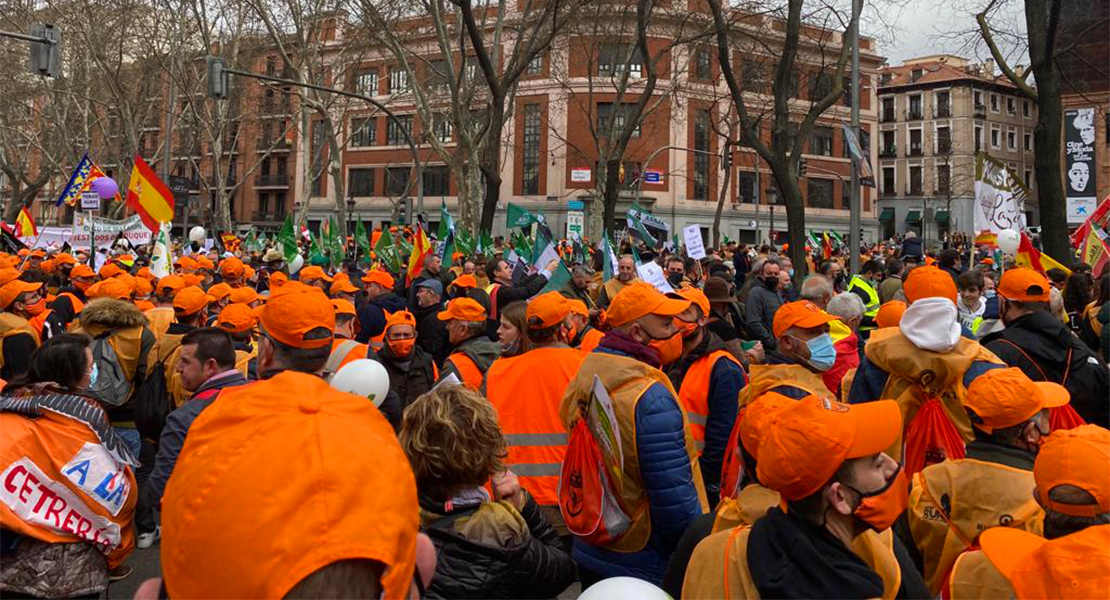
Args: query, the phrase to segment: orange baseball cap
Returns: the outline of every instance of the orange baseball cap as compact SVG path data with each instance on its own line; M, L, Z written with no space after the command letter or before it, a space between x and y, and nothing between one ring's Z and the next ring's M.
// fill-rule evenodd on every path
M46 256L46 252L41 249L35 249L30 253L30 257L44 259Z
M570 312L573 314L585 317L589 317L589 311L585 304L582 300L572 299L568 299L568 303L570 307Z
M615 328L636 320L649 314L653 314L666 317L674 317L688 308L690 304L689 300L669 297L663 294L650 284L641 280L637 280L623 287L612 300L607 313L607 322Z
M323 280L330 283L333 279L327 275L321 267L317 266L309 266L303 268L300 272L300 282L306 282L316 280Z
M56 264L54 260L50 259L44 260L40 263L40 270L44 273L48 274L52 274L55 270Z
M288 276L283 272L279 271L277 272L273 272L270 276L270 284L271 288L280 287L289 281Z
M360 279L365 283L369 284L374 283L378 284L387 289L392 289L395 284L394 278L387 272L377 269L370 271Z
M897 327L907 307L906 303L899 300L890 300L880 306L875 318L876 324L878 328Z
M0 286L19 278L21 274L18 270L8 267L0 268Z
M153 284L147 279L140 277L134 277L132 284L132 288L135 293L139 295L150 295L153 291Z
M54 259L56 264L60 266L65 264L76 265L76 259L69 253L63 252L55 255Z
M571 309L567 300L561 293L553 291L536 296L529 301L526 308L526 319L530 329L545 329L561 323L570 314Z
M415 328L416 326L416 321L414 315L410 312L406 310L403 310L392 313L387 313L386 324L383 331L386 332L392 327L398 325L409 325Z
M215 266L213 262L208 258L204 256L198 256L195 260L198 269L202 269L211 271L215 271Z
M1050 382L1034 382L1017 367L990 369L973 380L967 391L964 407L976 413L971 422L974 426L988 433L992 431L1017 425L1030 419L1043 409L1062 406L1069 402L1070 394L1063 386Z
M1046 539L1026 531L1009 527L995 527L985 530L980 537L980 544L988 559L1010 583L1017 598L1089 599L1110 597L1110 556L1106 551L1110 544L1110 525L1089 526L1078 532L1052 540Z
M933 297L947 298L956 304L958 294L956 285L951 275L934 266L926 266L913 269L903 283L903 289L909 304L921 299Z
M997 288L997 294L1009 300L1023 302L1049 302L1050 298L1051 287L1045 276L1030 268L1021 267L1007 270L1002 276Z
M987 257L980 260L980 264L988 265L989 266L993 266L995 263L993 259L989 257Z
M303 349L312 349L330 345L333 339L331 335L335 325L335 309L330 300L320 289L295 281L289 281L272 293L269 299L260 312L260 323L267 335L286 345ZM306 334L316 329L326 329L329 335L316 339L305 339Z
M127 300L131 298L132 289L123 282L116 279L106 279L91 285L86 291L87 298L112 298L122 300Z
M43 283L35 283L16 279L0 286L0 309L7 309L15 300L20 294L40 289Z
M248 265L244 265L243 275L244 279L249 280L253 279L256 273L254 268Z
M232 288L230 294L230 299L231 303L249 304L260 299L260 297L254 289L248 287Z
M221 310L214 325L231 333L240 333L252 329L256 323L256 317L254 311L244 304L230 304Z
M353 303L344 299L332 299L331 302L336 315L356 315L357 313Z
M256 384L222 392L230 404L205 413L189 430L188 459L177 464L163 500L161 555L165 589L171 598L281 598L309 575L336 561L364 559L384 564L382 598L407 598L415 571L417 535L420 525L416 483L411 468L388 422L368 399L334 390L320 377L285 371ZM266 490L265 502L259 499L258 490ZM295 301L297 293L284 295Z
M469 274L465 274L458 277L452 281L452 285L458 288L473 288L477 287L477 281L474 275Z
M485 321L487 317L487 311L481 304L474 300L469 298L457 298L450 301L447 305L446 310L436 313L439 320L446 321L455 319L460 321L475 322Z
M784 304L776 311L773 321L773 333L776 338L781 336L792 327L807 329L818 327L836 320L833 316L825 312L808 300L801 300Z
M334 295L340 293L349 293L353 294L358 292L359 289L350 283L349 279L343 278L342 279L336 276L330 287L330 294Z
M155 288L161 296L170 293L176 293L186 287L184 278L178 275L168 275L158 280Z
M758 450L759 444L766 432L767 426L779 410L796 402L795 400L774 392L767 392L758 397L742 410L739 425L739 436L745 450L758 461Z
M175 311L184 315L191 315L205 308L210 301L210 297L200 288L196 286L189 286L178 291L174 297L173 304Z
M207 290L208 295L217 301L221 300L228 296L232 293L232 288L227 284L222 282L213 285Z
M701 313L703 317L708 317L710 310L710 304L708 298L702 290L694 287L679 288L675 293L679 296L690 301L701 309Z
M28 256L30 253L30 249L26 248L21 248L17 253L18 256L23 257Z
M103 279L114 277L124 272L119 266L110 262L102 266L99 272L99 276Z
M204 278L201 276L194 273L187 273L182 276L186 286L199 286L203 282Z
M224 277L233 278L237 278L243 276L245 271L245 266L240 259L233 256L226 259L219 264L219 271Z
M188 272L194 271L197 267L197 262L193 259L187 256L182 256L174 262L174 265L178 265L182 267L183 271Z
M136 277L143 278L153 282L157 278L153 273L149 267L141 267L136 273Z
M83 277L93 277L97 274L88 266L83 264L78 264L71 269L70 274L70 278Z
M1110 511L1110 430L1094 425L1087 424L1072 429L1054 431L1046 440L1038 452L1034 467L1034 476L1040 503L1049 510L1078 517L1092 517ZM1049 493L1052 489L1061 485L1070 485L1086 491L1096 500L1095 504L1081 505L1067 504L1052 500Z
M764 428L763 438L758 442L757 476L765 487L777 491L788 501L804 499L816 492L831 479L839 467L848 459L864 457L884 451L898 439L902 431L902 417L897 401L885 400L850 405L811 395L801 400L779 408Z

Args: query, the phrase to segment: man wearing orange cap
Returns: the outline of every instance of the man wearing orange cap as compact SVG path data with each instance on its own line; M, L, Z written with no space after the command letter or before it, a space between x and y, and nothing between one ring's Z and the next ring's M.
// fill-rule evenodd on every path
M532 299L526 308L527 335L530 343L526 352L510 358L497 358L490 367L485 380L486 393L496 411L509 448L505 465L520 478L520 483L533 497L557 530L565 533L559 513L558 482L567 445L567 433L559 412L566 386L575 376L585 356L583 352L567 345L571 332L569 324L570 302L558 292L547 292Z
M1040 448L1033 470L1033 499L1044 508L1044 539L1030 532L1004 527L988 528L979 538L981 549L965 553L958 558L941 597L962 600L997 598L1058 598L1072 600L1110 597L1110 471L1105 467L1110 461L1110 431L1094 425L1084 425L1070 430L1053 432Z
M1045 277L1032 269L1023 267L1006 270L996 290L999 301L999 316L1006 328L983 338L982 343L1008 365L1019 368L1034 381L1048 381L1060 383L1067 388L1073 398L1072 407L1084 421L1110 428L1110 373L1105 362L1049 312L1050 285Z
M604 333L591 325L590 312L583 301L576 300L569 300L571 312L570 323L572 327L573 335L569 344L587 353L592 351L598 344Z
M317 266L306 266L299 271L298 277L301 282L307 285L317 287L326 293L328 290L333 279L327 275L321 267Z
M481 387L486 374L492 364L500 355L500 346L488 338L486 319L489 312L476 301L469 298L456 298L448 303L445 310L438 313L435 318L446 323L447 341L451 349L440 373L441 379L453 374L463 383L477 390ZM438 283L433 280L423 283Z
M219 272L224 282L234 289L235 288L243 287L244 283L245 270L245 266L241 260L233 256L225 259L219 264Z
M63 287L50 307L60 320L67 327L83 309L88 299L85 292L94 283L95 273L87 265L74 265L69 272L69 287Z
M231 303L231 297L232 288L227 284L222 282L214 284L207 289L207 293L210 298L209 303L208 319L206 325L212 326L218 313L226 306Z
M393 292L395 280L388 272L375 268L362 277L367 301L358 307L359 332L355 339L362 343L368 343L374 338L380 338L384 331L388 315L406 310L405 299Z
M686 528L696 518L709 510L697 458L697 449L675 389L660 368L679 360L683 343L673 318L689 308L689 300L666 297L645 281L636 281L623 288L611 302L606 317L612 328L586 358L566 390L560 410L567 430L573 430L591 400L595 379L608 391L620 432L635 432L629 439L622 438L622 488L616 492L618 501L630 520L622 536L604 545L594 545L576 536L572 555L578 564L584 587L600 578L624 575L642 578L657 584L662 581L667 562ZM566 506L566 498L582 492L572 477L561 479L561 503Z
M27 371L31 353L40 345L40 334L30 321L45 308L42 283L27 282L17 278L0 286L0 345L0 378L10 381Z
M904 301L897 300L890 300L881 306L876 316L876 324L878 329L888 328L892 327L897 328L907 307Z
M418 397L431 390L438 377L438 370L431 355L417 344L417 323L412 313L406 310L402 310L387 315L383 336L383 345L375 356L385 368L390 378L390 389L398 394L402 411Z
M727 598L927 598L928 592L898 539L886 532L906 506L907 483L898 463L883 452L901 433L901 420L898 405L890 400L851 406L812 396L781 406L770 419L758 444L757 476L762 485L779 493L787 508L773 507L751 527L740 527L716 533L702 541L693 552L681 596L692 600Z
M355 296L360 290L354 286L346 276L342 277L337 274L334 278L329 290L330 296L334 299L340 299L353 304L355 303ZM340 274L345 275L345 273Z
M674 325L680 330L683 346L681 358L666 370L672 384L679 390L679 399L687 414L690 429L698 450L702 477L711 506L715 506L720 490L720 475L728 440L736 420L739 394L748 381L741 365L718 337L706 328L710 309L708 299L702 291L692 286L678 291L678 295L691 301L690 307L675 317Z
M254 335L257 319L256 311L245 304L233 303L224 308L218 315L215 326L229 333L235 346L236 359L235 366L249 381L257 381L257 349L254 343Z
M888 450L889 454L903 461L910 477L928 464L963 455L963 445L974 438L971 424L963 407L968 388L975 379L990 369L1005 368L1001 360L977 342L962 336L957 317L957 288L951 276L934 266L914 268L904 280L903 291L909 303L897 329L887 328L873 332L865 348L865 354L853 379L847 398L852 404L890 398L899 403L906 428L904 439L908 440L903 458L901 439Z
M763 364L751 364L748 383L740 395L741 407L770 390L796 400L811 394L821 397L834 397L821 376L835 364L836 352L829 332L830 324L836 319L806 299L782 305L776 313L772 325L772 334L776 340L776 350L767 352Z
M180 406L188 399L189 393L184 387L176 370L176 366L180 350L180 343L186 333L204 326L207 322L207 313L210 297L198 286L187 286L174 295L173 304L175 321L171 323L163 336L159 339L155 354L157 358L156 363L163 368L171 401L173 406Z
M1017 368L991 370L973 381L968 392L965 406L975 429L975 440L967 444L966 457L930 465L914 476L907 519L908 531L902 533L907 545L915 550L931 592L937 594L958 555L973 546L976 536L986 528L1001 525L1040 534L1043 513L1030 496L1029 490L1033 485L1033 467L1038 448L1049 433L1048 409L1068 404L1068 393L1063 387L1052 383L1034 383Z
M324 370L324 376L328 377L353 360L367 358L369 347L354 340L357 325L356 312L353 304L347 300L333 299L332 303L335 313L334 339L331 347L331 351Z
M388 422L367 399L334 390L321 376L330 351L336 313L330 300L319 290L292 280L276 291L260 311L259 383L223 390L190 429L163 498L162 569L166 591L170 597L269 597L333 595L339 597L408 597L411 592L418 546L430 544L425 536L418 542L418 503L414 476ZM252 490L268 490L267 502L260 504ZM343 457L343 468L334 469L336 457ZM294 460L275 460L281 454Z

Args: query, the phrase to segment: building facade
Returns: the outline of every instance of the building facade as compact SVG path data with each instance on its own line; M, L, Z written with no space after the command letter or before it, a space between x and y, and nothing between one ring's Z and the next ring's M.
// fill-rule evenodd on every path
M880 75L878 140L879 164L876 175L880 187L879 216L884 238L911 230L929 240L939 240L956 231L974 235L973 211L976 152L984 152L1009 166L1031 191L1025 209L1030 227L1039 224L1034 175L1033 132L1037 122L1037 104L1018 95L1015 87L1002 75L996 74L992 61L977 65L954 55L934 55L905 61L902 65L883 68Z

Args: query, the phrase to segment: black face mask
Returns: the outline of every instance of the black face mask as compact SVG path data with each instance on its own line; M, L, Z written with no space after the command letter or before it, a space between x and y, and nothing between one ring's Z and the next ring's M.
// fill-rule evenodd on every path
M763 284L769 289L773 291L777 290L779 285L779 276L768 276L762 278Z
M668 282L675 286L680 285L684 277L682 273L674 272L668 272Z

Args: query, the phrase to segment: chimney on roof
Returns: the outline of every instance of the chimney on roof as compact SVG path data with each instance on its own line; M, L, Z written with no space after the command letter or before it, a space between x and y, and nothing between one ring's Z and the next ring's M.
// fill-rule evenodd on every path
M1022 65L1018 65L1013 69L1015 74L1018 78L1020 78L1024 75L1025 67Z
M982 65L982 70L983 74L989 77L993 77L995 70L995 62L993 58L984 61Z

